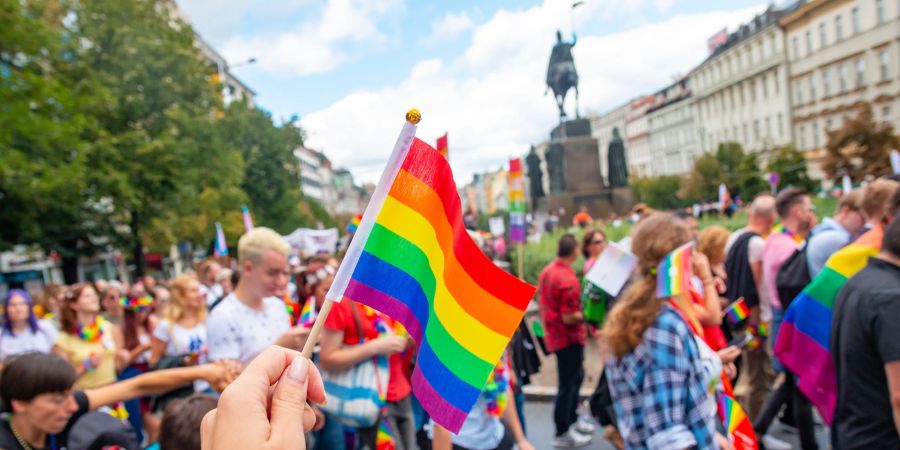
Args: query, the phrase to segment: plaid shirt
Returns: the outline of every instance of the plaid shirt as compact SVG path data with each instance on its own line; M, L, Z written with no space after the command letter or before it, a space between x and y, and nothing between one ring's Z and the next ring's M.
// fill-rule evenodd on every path
M645 332L639 345L630 353L618 360L611 358L606 361L606 370L618 420L618 426L628 450L647 449L718 449L715 441L716 407L713 395L708 388L710 381L702 362L700 352L691 330L676 311L666 305L656 320Z
M538 285L540 304L540 310L545 331L544 339L548 351L555 352L572 345L586 345L586 330L583 323L568 325L564 323L562 317L563 313L571 313L583 311L580 299L581 290L579 281L573 268L569 265L557 259L544 268L539 276Z

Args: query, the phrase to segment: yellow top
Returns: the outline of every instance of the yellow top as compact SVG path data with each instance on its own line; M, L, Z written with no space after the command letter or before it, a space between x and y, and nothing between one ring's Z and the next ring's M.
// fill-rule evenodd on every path
M116 349L114 337L114 325L107 321L102 321L99 325L103 335L98 342L88 342L83 340L78 336L66 331L61 331L55 345L67 353L69 362L75 367L84 367L84 361L93 354L101 355L102 359L98 367L91 371L85 373L77 379L75 385L75 389L86 389L102 387L116 382L116 376L115 355Z

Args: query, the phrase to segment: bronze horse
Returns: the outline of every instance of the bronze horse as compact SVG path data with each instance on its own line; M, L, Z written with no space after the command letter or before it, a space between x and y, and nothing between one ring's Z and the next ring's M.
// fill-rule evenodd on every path
M569 90L574 88L576 103L575 107L576 117L579 117L578 108L578 75L575 66L571 50L576 42L576 38L573 34L573 39L571 43L564 42L560 31L557 31L557 42L554 46L549 61L546 81L547 87L545 94L552 88L560 113L560 117L562 121L566 116L564 105L565 98Z

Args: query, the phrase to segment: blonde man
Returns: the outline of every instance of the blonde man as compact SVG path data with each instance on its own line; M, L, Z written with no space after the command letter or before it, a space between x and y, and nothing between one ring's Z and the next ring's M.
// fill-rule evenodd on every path
M300 326L291 328L290 320L283 301L275 296L278 291L284 289L289 279L288 263L289 245L280 235L268 228L257 227L242 236L238 244L238 257L241 277L234 291L212 310L208 320L209 360L236 360L242 364L248 363L268 346L274 344L293 349L301 349L310 329Z

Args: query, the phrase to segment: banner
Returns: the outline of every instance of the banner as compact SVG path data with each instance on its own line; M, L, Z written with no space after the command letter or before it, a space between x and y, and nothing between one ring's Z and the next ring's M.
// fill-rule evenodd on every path
M448 158L449 151L448 144L448 133L446 133L437 139L437 144L436 149L440 154L446 158Z
M521 159L515 158L510 160L508 173L510 198L509 204L510 218L509 222L510 238L511 242L518 243L524 243L526 238L525 221L524 179Z
M319 254L334 254L338 243L339 235L337 228L331 228L322 230L314 229L299 228L283 238L293 247L301 251L304 256Z

